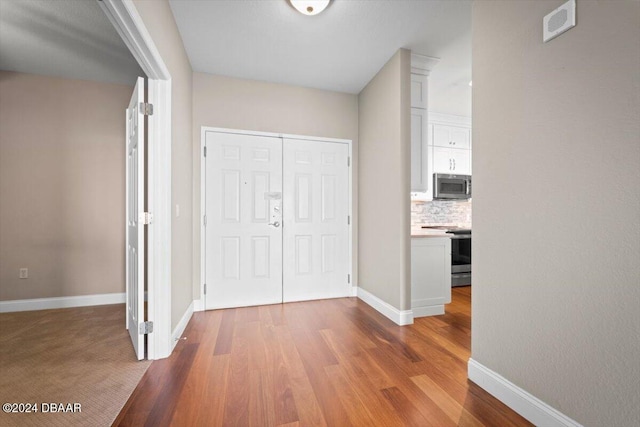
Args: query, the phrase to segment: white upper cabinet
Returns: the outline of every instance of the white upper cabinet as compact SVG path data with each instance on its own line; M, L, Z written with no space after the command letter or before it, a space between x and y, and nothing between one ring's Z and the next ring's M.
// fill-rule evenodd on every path
M433 173L464 174L464 175L471 174L471 151L464 149L448 148L444 147L434 146L432 155L433 157Z
M432 164L432 169L431 173L441 173L470 175L472 171L471 167L472 161L471 120L466 117L457 116L435 113L429 113L430 138L429 142L430 148L430 157Z
M423 109L413 108L411 110L411 192L429 192L431 185L429 178L429 153L427 141L428 141L428 134L427 111Z
M424 75L415 74L411 74L411 107L416 108L427 109L428 103L428 77Z
M412 197L418 196L417 198L430 200L432 196L431 161L430 156L428 131L429 133L428 118L428 76L430 71L440 59L412 54L411 59L411 187Z
M433 144L434 146L464 149L470 149L470 129L465 127L441 125L442 124L433 124Z

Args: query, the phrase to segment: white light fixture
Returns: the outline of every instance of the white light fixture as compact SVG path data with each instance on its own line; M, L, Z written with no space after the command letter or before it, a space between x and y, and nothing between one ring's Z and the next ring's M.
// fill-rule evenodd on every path
M307 15L316 15L322 12L329 4L330 0L289 0L292 6L301 13Z

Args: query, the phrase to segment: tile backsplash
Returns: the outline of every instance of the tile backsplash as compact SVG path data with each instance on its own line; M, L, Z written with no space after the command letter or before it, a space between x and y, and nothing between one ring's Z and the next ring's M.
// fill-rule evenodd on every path
M472 204L471 200L463 200L459 201L447 200L435 200L431 201L411 201L411 226L418 227L425 225L456 225L471 228L471 220Z

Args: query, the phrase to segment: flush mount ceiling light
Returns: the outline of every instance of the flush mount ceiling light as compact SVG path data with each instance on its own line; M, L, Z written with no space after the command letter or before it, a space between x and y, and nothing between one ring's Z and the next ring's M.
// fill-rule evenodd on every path
M307 15L316 15L322 12L329 4L330 0L289 0L292 6L301 13Z

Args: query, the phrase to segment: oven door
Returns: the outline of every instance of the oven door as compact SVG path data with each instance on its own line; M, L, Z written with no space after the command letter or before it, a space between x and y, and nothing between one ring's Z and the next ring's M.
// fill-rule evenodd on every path
M471 284L471 235L455 235L451 237L452 281L452 286L463 286Z

